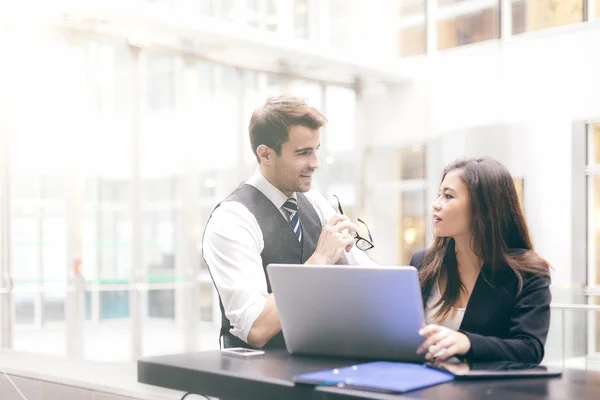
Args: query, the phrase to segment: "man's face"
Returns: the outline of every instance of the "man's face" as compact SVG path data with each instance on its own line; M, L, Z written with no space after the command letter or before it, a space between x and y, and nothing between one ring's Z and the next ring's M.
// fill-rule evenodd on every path
M280 155L275 157L274 163L272 165L272 175L274 182L270 182L288 196L293 192L306 192L311 189L312 181L312 176L316 169L321 166L317 153L320 143L320 130L298 125L289 127L289 137L287 141L282 144Z

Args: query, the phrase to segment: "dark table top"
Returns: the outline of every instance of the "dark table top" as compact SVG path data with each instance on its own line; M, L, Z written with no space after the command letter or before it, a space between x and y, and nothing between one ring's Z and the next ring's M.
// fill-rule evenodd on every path
M534 399L571 400L600 399L600 372L579 370L565 370L561 378L545 378L471 381L456 381L403 394L392 395L333 387L315 387L304 385L294 385L293 377L299 374L332 368L349 366L368 361L363 360L332 357L292 356L285 351L269 351L262 358L243 359L225 355L217 351L181 354L143 358L138 361L138 382L225 399L374 399L380 400L407 399L424 399L441 398L450 400L455 399Z

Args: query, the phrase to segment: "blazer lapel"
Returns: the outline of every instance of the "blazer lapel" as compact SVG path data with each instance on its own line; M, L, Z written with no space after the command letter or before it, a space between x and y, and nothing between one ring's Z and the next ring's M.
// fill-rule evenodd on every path
M492 273L492 269L488 264L484 264L478 276L467 305L460 329L467 331L473 330L473 326L485 326L489 320L494 318L495 314L495 306L501 306L504 302L504 296L506 295L501 288L502 286L499 272Z

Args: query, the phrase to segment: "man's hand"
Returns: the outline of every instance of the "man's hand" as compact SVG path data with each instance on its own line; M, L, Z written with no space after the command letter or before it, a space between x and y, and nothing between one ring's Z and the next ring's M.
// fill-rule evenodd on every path
M313 255L307 260L306 264L313 264L322 265L335 264L341 257L344 251L349 252L354 244L354 237L347 231L354 232L358 231L356 225L349 220L345 215L337 214L331 218L323 228L318 241L316 249Z

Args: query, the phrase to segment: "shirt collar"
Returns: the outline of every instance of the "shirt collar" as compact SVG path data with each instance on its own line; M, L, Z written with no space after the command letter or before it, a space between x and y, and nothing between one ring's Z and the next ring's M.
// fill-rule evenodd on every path
M274 204L277 209L280 209L287 200L288 198L286 195L269 182L261 173L259 168L257 168L254 173L245 183L253 186L261 192ZM297 200L296 191L290 196Z

